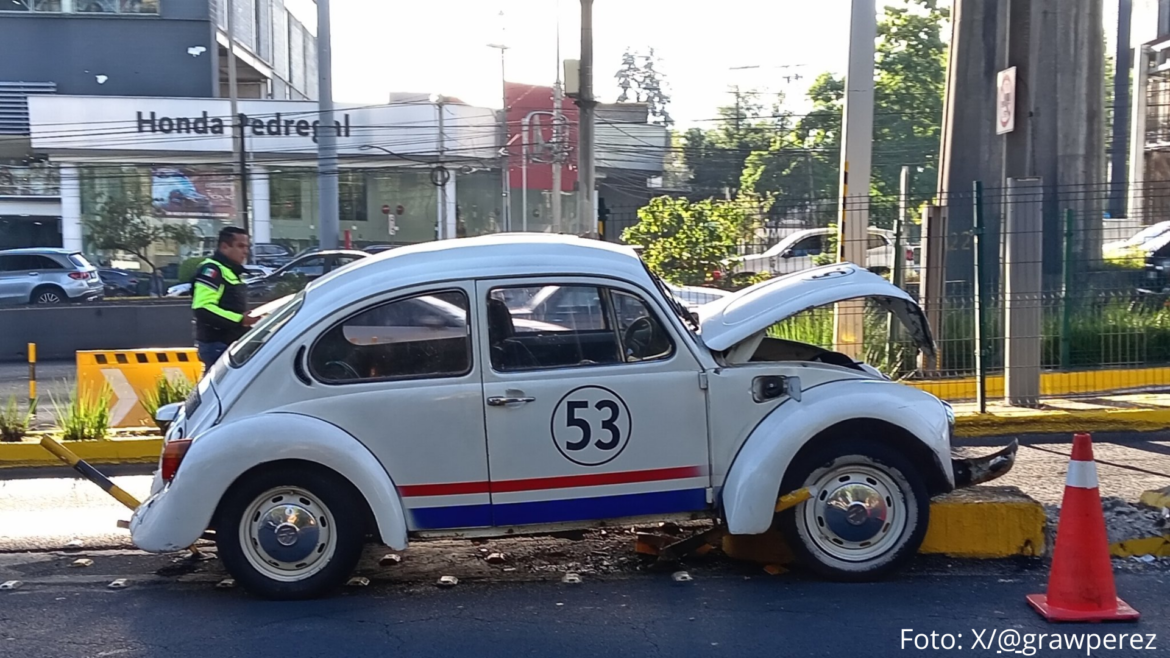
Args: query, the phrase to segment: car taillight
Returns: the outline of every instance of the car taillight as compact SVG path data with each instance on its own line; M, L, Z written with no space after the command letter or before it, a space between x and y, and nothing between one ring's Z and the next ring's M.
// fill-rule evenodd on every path
M88 278L88 272L78 272L74 271L69 273L68 275L71 279L78 280L83 280Z
M191 439L176 439L166 443L163 451L161 463L161 476L164 481L169 482L174 478L191 443Z

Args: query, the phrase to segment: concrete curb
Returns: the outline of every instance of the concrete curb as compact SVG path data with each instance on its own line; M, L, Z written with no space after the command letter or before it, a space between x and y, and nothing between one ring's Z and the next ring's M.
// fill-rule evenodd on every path
M1016 434L1034 434L1086 432L1143 432L1170 429L1170 409L1125 409L1091 410L1034 410L1026 409L990 412L982 415L968 414L958 414L956 420L955 435L961 437L994 436Z
M919 554L939 554L957 558L980 559L1000 559L1019 556L1043 556L1047 550L1045 507L1015 487L998 487L976 486L934 498L931 502L931 521ZM762 535L725 536L721 548L730 558L765 564L790 564L794 557L778 531L770 531Z
M118 464L151 463L157 462L162 450L162 437L137 438L118 438L96 441L72 441L64 444L81 459L92 464ZM24 442L20 443L0 443L0 468L63 466L62 462L36 442Z

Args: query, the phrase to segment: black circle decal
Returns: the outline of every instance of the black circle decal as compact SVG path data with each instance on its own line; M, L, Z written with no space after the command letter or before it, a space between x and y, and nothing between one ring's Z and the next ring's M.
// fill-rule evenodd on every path
M611 390L600 386L589 385L576 388L565 395L554 409L550 425L552 440L561 454L574 463L585 466L598 466L610 462L620 454L628 444L632 428L632 421L628 407L622 398Z

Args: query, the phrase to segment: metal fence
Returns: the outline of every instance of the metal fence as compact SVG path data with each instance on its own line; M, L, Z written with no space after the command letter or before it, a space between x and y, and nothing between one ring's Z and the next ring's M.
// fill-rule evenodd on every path
M1131 191L1130 216L1112 219L1104 214L1111 192L1107 186L1050 186L1026 181L1014 187L978 186L940 198L854 197L843 204L833 199L782 200L774 205L753 236L738 247L737 271L776 276L836 261L841 253L864 257L863 266L891 280L917 299L928 315L939 355L936 361L917 359L909 334L878 304L846 304L807 311L772 328L772 335L858 355L895 377L949 381L948 398L975 398L977 377L992 397L1002 396L1004 371L1012 351L1041 370L1041 395L1064 395L1170 386L1170 215L1162 214L1170 197L1170 184L1151 183ZM838 244L836 225L842 218L868 222L863 245ZM637 217L614 217L606 236L615 240Z

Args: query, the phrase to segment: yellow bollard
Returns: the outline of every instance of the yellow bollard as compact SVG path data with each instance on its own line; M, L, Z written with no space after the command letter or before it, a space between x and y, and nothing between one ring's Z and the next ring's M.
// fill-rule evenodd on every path
M96 484L129 509L134 510L141 505L139 501L116 485L108 478L86 462L82 460L58 442L47 436L41 439L41 446L71 466L82 475Z
M778 513L787 509L795 506L807 500L812 496L812 492L810 488L803 488L782 496L778 500L774 511Z
M36 343L28 343L29 382L29 415L35 417L37 400L36 369Z

